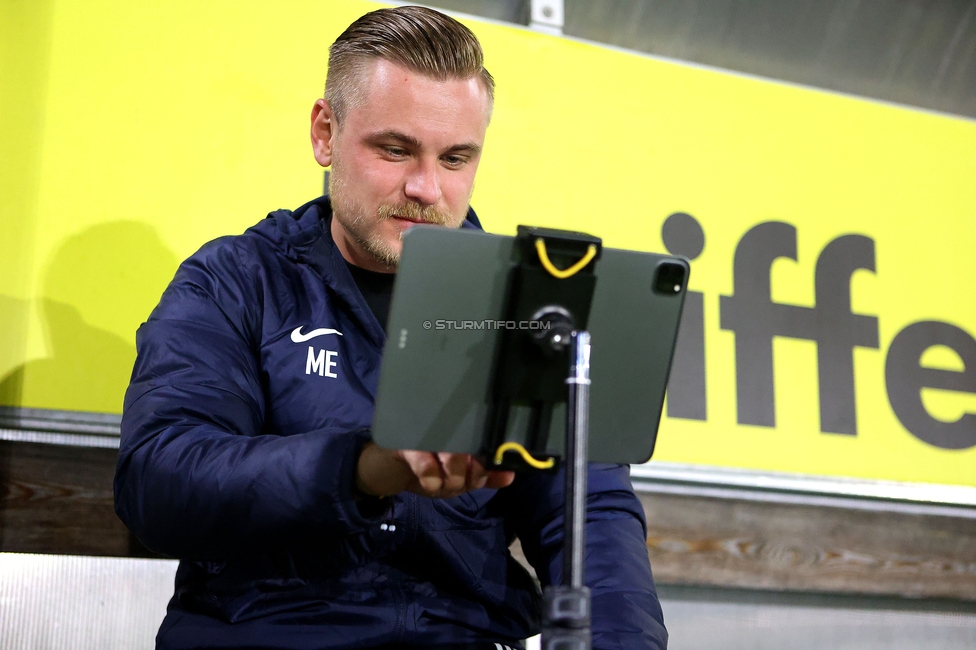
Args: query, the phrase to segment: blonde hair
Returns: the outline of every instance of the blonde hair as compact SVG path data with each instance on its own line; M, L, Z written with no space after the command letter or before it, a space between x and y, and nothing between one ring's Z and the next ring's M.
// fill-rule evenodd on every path
M436 80L480 78L487 92L489 117L494 96L494 80L484 67L482 49L475 35L466 27L454 19L432 9L415 5L381 9L365 14L350 25L330 47L325 96L339 123L349 109L363 98L364 70L371 61L382 59Z

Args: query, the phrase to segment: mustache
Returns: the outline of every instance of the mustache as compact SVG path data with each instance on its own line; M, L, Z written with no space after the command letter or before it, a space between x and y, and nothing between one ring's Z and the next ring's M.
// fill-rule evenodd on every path
M451 216L433 206L422 206L416 203L409 202L396 205L383 205L378 208L378 216L382 219L387 219L396 216L425 223L444 226L449 225L452 221Z

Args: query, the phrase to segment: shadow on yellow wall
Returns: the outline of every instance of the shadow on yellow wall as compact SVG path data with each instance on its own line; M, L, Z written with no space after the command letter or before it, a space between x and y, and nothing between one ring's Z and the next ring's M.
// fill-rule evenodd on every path
M37 303L48 345L49 357L23 362L0 380L0 404L38 408L116 413L121 412L122 401L135 357L134 333L139 324L146 320L172 276L178 261L150 226L140 222L118 221L98 225L66 240L51 258L45 273L42 292ZM10 314L23 313L27 306L19 301L0 295L4 311ZM129 332L125 335L99 327L99 323L121 323Z

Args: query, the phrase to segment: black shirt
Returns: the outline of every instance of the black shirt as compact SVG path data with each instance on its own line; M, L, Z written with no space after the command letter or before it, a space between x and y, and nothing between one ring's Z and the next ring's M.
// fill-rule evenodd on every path
M346 262L356 284L370 309L385 330L387 326L395 274L370 271Z

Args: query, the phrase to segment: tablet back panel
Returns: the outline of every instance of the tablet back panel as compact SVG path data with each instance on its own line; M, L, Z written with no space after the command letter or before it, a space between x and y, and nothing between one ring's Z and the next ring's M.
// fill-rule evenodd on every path
M408 231L394 292L372 428L374 440L383 447L473 453L481 449L495 346L505 325L499 323L514 239L477 232L418 226ZM589 322L592 344L591 360L590 461L640 464L650 458L654 445L685 292L665 296L651 290L655 269L662 260L686 262L669 256L605 248L596 267L597 282ZM547 449L561 456L564 438L565 404L554 410ZM529 409L515 408L511 415L506 439L524 442Z

